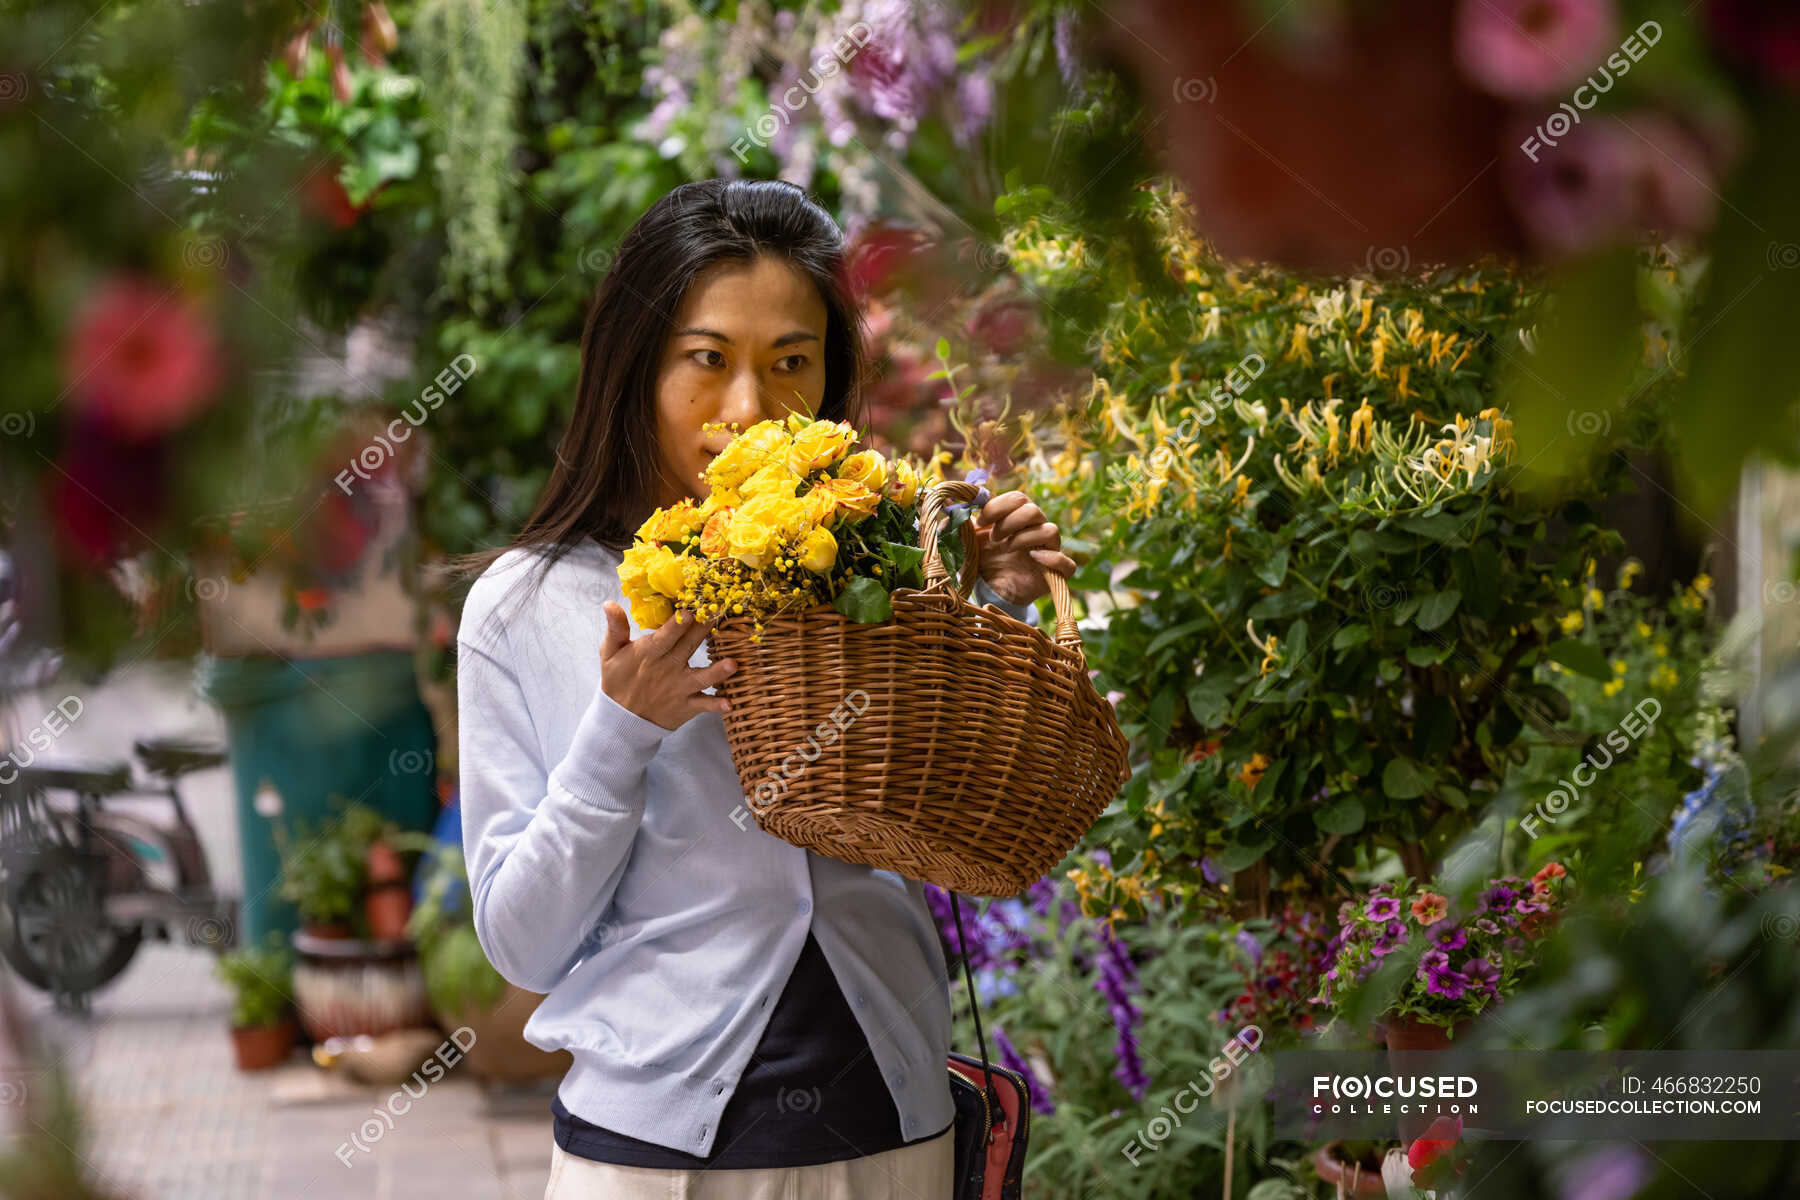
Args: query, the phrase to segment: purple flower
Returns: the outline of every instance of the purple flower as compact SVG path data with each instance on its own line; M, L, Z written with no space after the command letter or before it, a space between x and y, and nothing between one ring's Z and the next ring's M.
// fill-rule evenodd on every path
M1520 894L1516 889L1503 885L1497 885L1484 892L1481 898L1485 911L1496 913L1504 912L1510 909Z
M1053 34L1053 43L1059 74L1066 90L1078 100L1084 98L1086 93L1083 81L1085 70L1077 44L1078 20L1071 9L1059 9L1054 19Z
M1629 1200L1639 1194L1654 1174L1643 1154L1633 1147L1618 1143L1603 1144L1575 1159L1566 1162L1555 1172L1556 1200Z
M985 484L990 476L990 472L984 468L977 468L968 472L964 477L964 481L979 486ZM1097 852L1096 857L1103 852Z
M1467 989L1469 982L1468 978L1446 966L1432 970L1429 974L1428 993L1453 1000L1461 998Z
M1399 900L1389 897L1375 897L1370 900L1365 909L1365 914L1369 919L1379 922L1385 923L1397 917L1401 910Z
M1464 948L1467 943L1467 933L1459 926L1444 927L1440 925L1429 932L1429 936L1434 943L1445 950L1456 950Z
M1046 1089L1038 1080L1030 1065L1019 1052L1003 1029L997 1027L993 1030L1001 1064L1024 1078L1027 1083L1032 1110L1043 1115L1051 1115L1055 1110L1055 1106Z
M1440 948L1435 947L1425 950L1419 960L1417 969L1419 978L1425 978L1428 973L1448 969L1449 959L1448 954Z
M1482 88L1499 96L1516 99L1539 97L1573 86L1620 44L1617 14L1613 0L1463 0L1459 8L1455 37L1456 62L1465 76Z
M1224 882L1225 876L1217 870L1209 856L1203 856L1200 861L1201 872L1207 882L1216 886Z
M1496 936L1500 934L1501 927L1489 918L1484 917L1474 921L1474 926L1478 932L1488 936Z
M1259 964L1263 954L1263 947L1259 940L1246 929L1240 929L1236 935L1236 942L1239 947L1251 960L1253 964Z
M1527 916L1548 911L1547 906L1537 901L1522 898L1514 903L1514 912L1521 917Z
M1497 991L1500 975L1499 967L1486 957L1477 957L1469 960L1462 966L1462 973L1471 985L1486 994L1490 995Z

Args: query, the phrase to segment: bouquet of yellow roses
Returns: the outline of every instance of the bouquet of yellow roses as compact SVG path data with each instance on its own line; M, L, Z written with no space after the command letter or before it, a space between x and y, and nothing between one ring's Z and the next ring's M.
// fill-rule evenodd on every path
M889 460L875 450L855 451L856 431L846 422L815 420L793 413L785 421L765 420L738 435L705 469L710 493L701 505L689 499L654 512L638 529L635 543L625 551L618 574L635 623L645 629L659 627L678 609L688 609L704 620L751 621L758 636L770 616L829 603L854 621L879 622L891 616L890 594L896 586L924 587L915 508L921 475L905 460Z

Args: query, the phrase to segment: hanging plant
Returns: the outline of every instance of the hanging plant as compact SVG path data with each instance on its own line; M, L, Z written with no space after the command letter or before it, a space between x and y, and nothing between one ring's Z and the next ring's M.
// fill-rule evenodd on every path
M415 25L420 61L434 65L421 75L429 110L438 114L438 128L444 136L435 158L449 244L443 268L447 285L483 313L489 300L509 295L505 267L511 253L509 198L519 191L511 166L517 138L514 118L524 64L521 52L528 34L525 12L518 0L482 3L465 0L427 0L418 10Z

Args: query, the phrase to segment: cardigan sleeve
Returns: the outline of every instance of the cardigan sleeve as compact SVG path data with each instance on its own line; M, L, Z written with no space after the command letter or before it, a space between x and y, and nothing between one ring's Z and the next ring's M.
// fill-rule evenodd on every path
M647 767L669 731L621 706L598 687L578 723L567 752L559 761L545 764L523 691L511 670L500 660L459 640L458 669L459 767L464 839L476 933L485 954L505 979L532 992L548 992L572 967L615 892L645 808Z
M978 577L971 590L971 601L979 606L991 603L1017 619L1031 625L1041 627L1037 606L1035 602L1023 605L1017 604L1003 598L990 586L986 580Z

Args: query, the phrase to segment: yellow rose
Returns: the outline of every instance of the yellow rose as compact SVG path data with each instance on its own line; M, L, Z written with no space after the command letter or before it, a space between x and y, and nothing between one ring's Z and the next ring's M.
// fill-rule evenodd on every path
M725 507L719 509L710 516L702 530L699 546L702 553L711 558L722 558L729 555L727 533L735 508Z
M826 575L835 564L838 550L837 542L828 529L815 528L806 534L801 546L800 561L805 568L817 574Z
M637 530L637 539L649 542L680 542L704 522L698 508L691 499L684 499L675 505L667 508L658 508Z
M846 517L854 521L872 515L879 503L880 497L855 481L844 479L833 478L820 481L808 494L818 507L814 512L823 512L829 503L832 515ZM818 522L823 525L827 521L823 519Z
M845 456L855 439L855 430L848 423L817 421L803 428L794 436L786 457L787 466L795 475L804 476L812 472L829 467Z
M647 579L650 585L657 593L672 599L678 597L685 582L687 558L665 548L659 547L660 555L651 559L647 566Z
M769 563L779 546L778 513L772 506L780 503L779 497L757 497L748 501L734 512L726 532L726 543L729 554L748 567L761 568Z
M886 461L878 451L865 450L846 457L836 470L837 477L860 483L869 490L876 493L882 492L887 482L888 468Z
M786 459L790 443L789 435L777 421L762 421L737 437L707 466L706 477L714 487L736 488L768 462L778 462Z
M630 607L631 617L640 629L657 629L674 615L673 602L667 597L654 593L632 599Z
M744 481L738 490L745 497L754 497L768 495L792 498L801 479L790 471L784 463L771 460Z
M886 484L886 496L902 508L910 507L914 502L919 485L919 476L906 460L897 460L892 465L892 474Z

